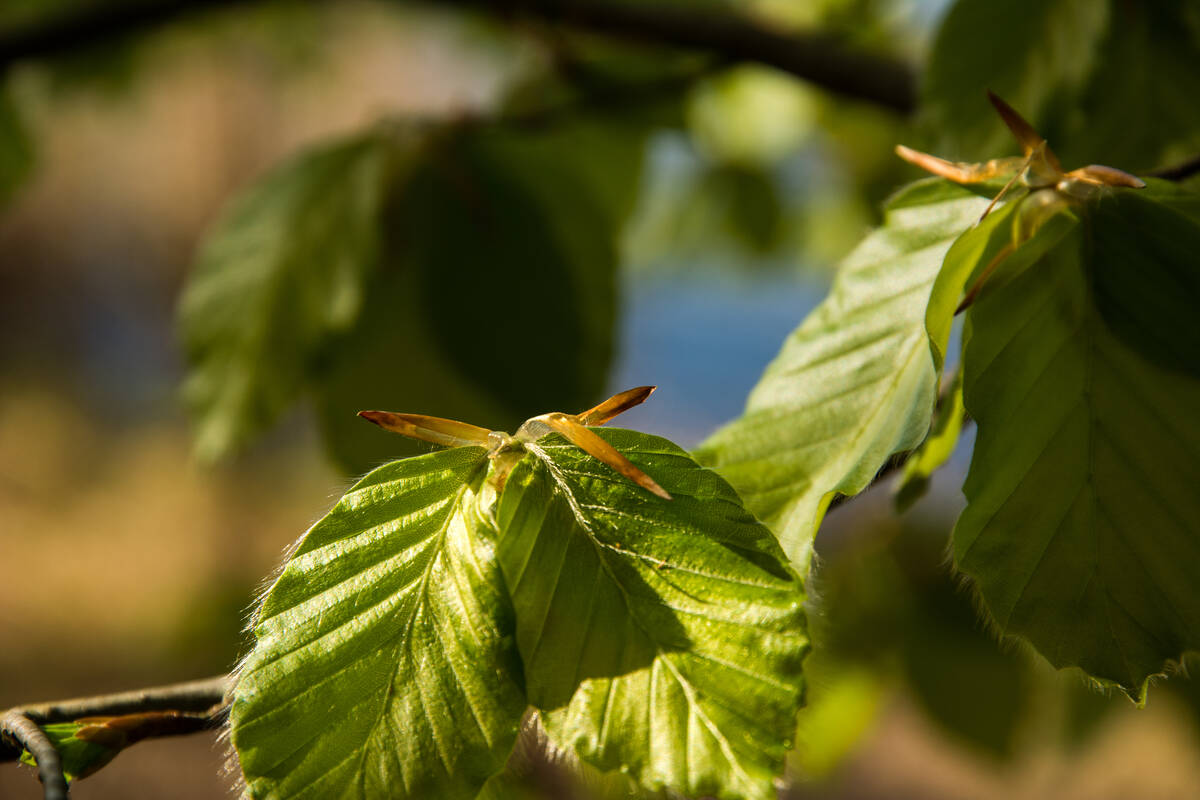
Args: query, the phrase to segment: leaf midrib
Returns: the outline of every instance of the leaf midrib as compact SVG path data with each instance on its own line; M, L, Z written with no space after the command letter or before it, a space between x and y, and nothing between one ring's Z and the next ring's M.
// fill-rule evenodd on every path
M598 537L584 514L565 477L541 447L535 443L527 443L526 447L545 465L555 484L555 488L562 492L577 522L584 531L605 573L620 592L627 614L654 649L655 655L652 664L662 663L667 665L687 699L690 711L702 720L711 737L715 740L733 769L746 780L751 780L731 751L731 745L706 715L695 697L695 688L683 678L655 638L645 627L640 617L631 606L628 594L625 588L612 572L603 553L599 549ZM607 715L599 727L605 728L607 724ZM539 643L543 637L539 631ZM653 697L653 679L651 683ZM610 678L610 683L616 679Z
M463 497L470 487L469 479L459 487L436 536L437 543L429 560L422 573L412 612L405 622L401 632L390 637L388 644L392 644L398 636L403 636L403 642L396 652L399 657L401 648L406 649L409 660L414 661L411 632L420 611L426 604L429 580L435 566L444 555L443 550L451 524L461 506ZM396 681L399 675L399 658L393 670L378 714L361 743L355 747L361 751L357 771L360 777L365 774L364 767L369 743L373 740L388 708L388 702L394 693ZM419 703L432 731L436 728L429 717L423 689L418 682ZM452 769L438 745L439 757L449 775ZM401 773L407 778L407 771L400 762ZM440 642L440 637L435 626L433 629Z

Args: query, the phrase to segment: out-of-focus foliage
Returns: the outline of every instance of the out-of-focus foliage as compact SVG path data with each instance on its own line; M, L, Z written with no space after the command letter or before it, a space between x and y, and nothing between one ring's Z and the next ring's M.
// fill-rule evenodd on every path
M431 139L429 131L405 131L398 140L378 134L331 151L350 159L358 173L320 151L302 158L251 194L213 235L186 294L181 316L195 366L188 391L200 419L200 452L222 454L268 424L311 389L332 454L352 473L412 450L354 418L361 408L402 409L470 419L497 429L510 428L538 407L582 408L594 403L603 386L611 351L617 228L636 186L642 150L637 130L584 120L557 125L543 133L514 126L466 126ZM305 286L307 303L284 294ZM240 304L257 302L262 307L249 314ZM282 190L298 196L293 200L276 200ZM328 286L305 277L326 274Z
M877 673L823 655L824 643L815 640L816 652L806 661L806 673L811 688L806 695L806 707L798 722L793 760L800 778L805 780L829 778L854 750L876 722L886 697L887 682Z
M1041 125L1052 101L1082 90L1097 62L1098 48L1109 20L1108 0L1018 0L999 4L988 0L959 0L952 5L937 34L924 83L924 108L935 151L950 159L971 160L993 157L1007 149L1008 134L987 104L983 89L989 89L1019 109L1041 130L1053 132Z
M393 142L385 136L373 133L312 152L280 168L255 186L230 207L205 243L180 306L182 338L194 368L183 391L197 418L197 452L209 460L226 454L273 423L301 392L331 339L351 326L363 307L366 278L375 267L379 248L379 215L386 184L395 169L393 158L413 155L393 152Z
M602 391L612 349L616 228L637 182L641 143L637 136L608 136L609 129L583 121L543 133L501 129L467 129L430 151L412 177L396 191L383 222L386 247L381 272L368 288L369 303L351 331L336 345L316 394L322 426L330 449L352 473L405 452L397 439L363 424L354 414L363 407L415 411L468 420L496 429L512 429L532 411L588 407Z
M923 119L934 149L944 156L960 159L990 158L1006 151L1006 133L986 105L984 87L1006 98L1054 142L1065 163L1079 165L1091 162L1114 164L1126 169L1145 170L1195 154L1200 145L1200 110L1194 100L1200 90L1200 7L1187 0L1130 3L1119 0L1023 0L1001 4L982 0L959 0L949 9L932 50L924 88Z
M1063 112L1068 133L1062 155L1074 163L1108 163L1139 172L1192 157L1200 150L1200 108L1195 100L1200 90L1200 6L1189 0L1157 0L1144 3L1112 2L1108 30L1099 50L1096 66L1076 113Z
M835 671L858 672L863 683L870 674L876 681L907 686L926 712L955 737L995 756L1011 753L1017 726L1031 706L1032 666L1022 653L1001 651L978 619L970 597L940 558L945 545L944 533L911 521L887 542L869 543L830 554L816 580L815 592L823 598L823 612L813 638Z
M22 119L18 108L6 86L0 83L0 209L4 206L32 169L34 156L33 145Z

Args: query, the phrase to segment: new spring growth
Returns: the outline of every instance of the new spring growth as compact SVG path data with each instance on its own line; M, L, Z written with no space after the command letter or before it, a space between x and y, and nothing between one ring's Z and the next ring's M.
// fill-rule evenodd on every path
M590 409L579 414L552 412L528 419L513 435L454 420L425 415L379 411L360 411L359 416L387 430L415 439L449 447L468 446L485 446L492 457L524 443L531 443L550 433L559 433L573 444L641 487L666 500L671 500L670 494L611 445L586 426L603 425L625 411L644 402L657 387L643 386L620 392Z

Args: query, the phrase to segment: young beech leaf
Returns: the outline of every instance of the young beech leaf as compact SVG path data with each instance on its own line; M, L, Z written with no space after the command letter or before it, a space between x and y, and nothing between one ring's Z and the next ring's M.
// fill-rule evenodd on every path
M473 798L487 779L503 767L524 709L512 611L494 554L496 534L477 499L489 465L486 449L470 445L386 464L363 478L307 533L265 598L255 621L256 647L240 670L231 713L232 738L251 796L278 798Z
M937 175L964 184L982 184L994 179L1007 180L986 209L985 218L1005 196L1013 200L995 215L961 237L950 250L932 292L926 317L935 359L939 369L944 358L953 316L972 304L994 271L1019 252L1026 266L1070 228L1075 210L1110 194L1115 187L1145 189L1145 181L1112 166L1090 165L1066 171L1046 140L1007 103L989 91L989 100L1022 148L1022 157L1000 158L978 163L954 162L902 146L895 148L900 157ZM970 277L972 283L960 302L957 298ZM979 257L982 252L990 254L986 261Z
M196 422L196 452L207 459L223 456L272 423L296 398L309 377L313 361L332 336L351 327L363 301L363 284L376 259L378 215L395 143L377 131L308 151L277 168L232 203L205 242L182 297L179 313L180 331L191 367L183 390Z
M525 444L528 454L511 469L498 504L499 557L516 613L517 635L530 703L540 708L550 739L603 769L620 769L651 791L665 787L688 796L773 799L773 780L781 774L803 694L802 660L808 648L802 584L769 531L747 512L730 486L667 440L626 430L594 428L594 432L658 482L673 499L665 500L625 478L555 434Z
M964 404L979 426L971 468L963 490L969 502L952 535L956 565L974 579L995 624L1002 633L1023 635L1057 667L1078 666L1143 701L1148 678L1200 643L1200 492L1200 341L1194 311L1200 304L1200 275L1194 256L1200 249L1200 224L1157 199L1158 186L1139 193L1119 191L1078 208L1079 219L1029 264L1003 262L968 314L964 355Z
M701 444L697 459L714 467L738 490L750 511L774 529L796 568L807 570L813 536L834 493L853 494L863 490L891 454L916 447L929 431L937 379L923 320L931 287L950 245L987 208L987 200L945 181L925 180L901 192L889 203L883 227L871 233L844 261L830 295L787 340L749 397L744 415Z

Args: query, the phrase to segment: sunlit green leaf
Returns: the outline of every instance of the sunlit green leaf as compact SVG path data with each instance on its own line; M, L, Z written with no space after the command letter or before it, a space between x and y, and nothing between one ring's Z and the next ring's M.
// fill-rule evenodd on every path
M927 435L938 383L923 320L931 286L952 241L976 220L988 202L966 190L943 181L931 180L914 184L891 201L883 227L870 234L844 261L830 295L791 336L750 395L744 416L719 431L701 446L697 458L719 470L736 488L750 510L775 530L794 565L807 570L813 535L833 494L855 494L865 487L891 454L914 447Z
M252 797L473 798L486 780L503 766L525 706L514 639L512 612L494 556L495 534L476 501L488 464L483 448L463 447L391 463L365 476L308 532L264 600L255 621L256 647L241 669L231 713L232 737Z
M353 325L362 306L365 278L376 262L378 215L394 148L389 138L373 133L303 153L277 169L232 203L205 242L180 304L180 331L191 366L184 391L196 421L196 450L202 457L221 457L270 424L298 397L329 338Z
M729 485L666 440L625 430L595 429L674 496L669 502L641 489L559 437L545 437L529 447L536 457L523 460L510 474L499 504L500 558L518 618L517 634L530 702L541 709L551 739L604 769L622 769L650 789L669 787L688 796L707 795L723 798L774 798L773 779L781 773L803 691L801 663L807 647L802 585L768 530L747 513Z
M1153 187L1141 193L1124 191L1080 210L1081 219L1033 264L1002 265L969 312L964 358L964 402L979 427L971 470L963 490L969 503L954 531L956 564L974 579L999 630L1027 637L1055 666L1077 666L1143 700L1147 678L1200 643L1200 596L1194 578L1200 569L1200 424L1200 336L1194 321L1200 290L1195 254L1200 251L1200 224L1157 201Z
M1015 150L1010 136L986 100L985 91L989 89L1004 98L1039 127L1050 104L1083 87L1096 65L1099 45L1108 28L1111 4L1105 0L1010 0L1000 3L989 0L957 0L950 8L937 34L923 84L923 110L935 153L959 160L973 160Z

